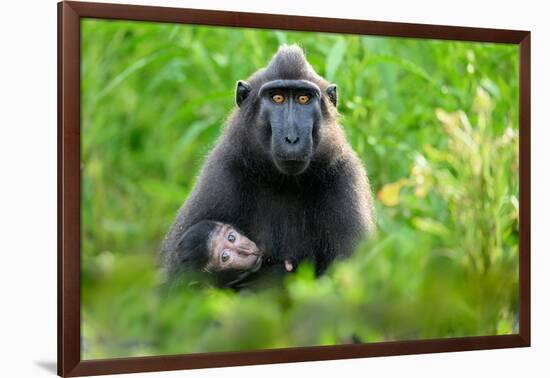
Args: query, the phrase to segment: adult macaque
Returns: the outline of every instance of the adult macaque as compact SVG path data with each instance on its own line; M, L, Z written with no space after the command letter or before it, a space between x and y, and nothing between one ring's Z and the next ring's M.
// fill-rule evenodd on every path
M351 255L358 241L374 230L374 217L371 193L363 164L346 140L337 112L337 88L315 72L298 46L282 46L267 67L260 69L248 79L237 83L236 96L237 107L229 119L222 135L206 160L193 190L178 214L163 243L162 254L164 267L170 273L177 272L182 261L179 257L178 244L183 234L200 222L206 220L214 220L235 226L256 243L264 254L262 267L255 277L272 266L285 266L283 271L292 271L305 259L314 265L317 274L322 274L334 259Z

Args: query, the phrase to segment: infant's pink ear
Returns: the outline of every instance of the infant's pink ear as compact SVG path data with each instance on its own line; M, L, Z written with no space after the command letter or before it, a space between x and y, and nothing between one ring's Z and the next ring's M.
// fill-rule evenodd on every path
M292 264L289 260L285 260L284 263L286 271L291 272L293 269L294 268Z

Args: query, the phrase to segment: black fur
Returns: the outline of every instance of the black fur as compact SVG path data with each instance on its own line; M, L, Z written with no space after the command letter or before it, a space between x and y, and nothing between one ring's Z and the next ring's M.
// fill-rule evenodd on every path
M174 256L176 257L176 263L175 267L182 271L188 270L193 271L202 271L208 263L210 259L209 244L210 238L211 236L218 226L216 222L210 221L200 221L187 229L184 233L180 234L179 240L177 242Z
M282 46L267 67L258 71L236 90L239 107L233 112L223 133L208 157L192 192L178 214L164 241L162 248L162 261L169 274L176 273L181 262L177 252L177 243L183 233L197 222L207 219L235 225L269 257L262 268L269 269L270 264L282 264L286 258L299 263L306 258L314 263L317 274L321 274L335 258L350 255L357 241L373 230L374 222L371 194L364 167L347 142L342 128L339 124L336 106L336 88L318 75L307 62L301 49L296 46ZM271 131L260 116L262 103L258 95L259 88L268 81L281 80L305 80L315 84L321 91L320 107L321 121L313 131L314 148L308 168L300 175L286 175L275 166L271 152Z

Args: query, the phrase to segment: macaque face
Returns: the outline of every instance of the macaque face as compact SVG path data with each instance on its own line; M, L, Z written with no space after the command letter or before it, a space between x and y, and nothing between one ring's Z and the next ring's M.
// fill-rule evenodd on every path
M260 268L262 260L262 254L255 243L237 231L230 225L220 223L211 236L209 242L210 259L205 269L207 272L216 272L228 270L238 270L255 272Z

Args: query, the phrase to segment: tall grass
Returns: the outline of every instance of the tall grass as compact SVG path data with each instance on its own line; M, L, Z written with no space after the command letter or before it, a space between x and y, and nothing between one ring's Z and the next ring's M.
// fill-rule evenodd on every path
M517 144L518 94L518 52L515 46L477 43L207 27L84 19L82 25L82 301L83 358L97 358L267 348L408 339L499 334L517 332L518 248L518 157ZM379 231L377 238L363 244L350 259L334 264L325 276L315 280L310 266L304 265L279 288L239 293L207 287L184 287L174 292L159 294L155 259L159 244L183 201L192 189L197 171L218 135L233 104L235 83L266 64L281 43L300 43L317 72L339 85L339 109L349 142L365 163L377 200Z

